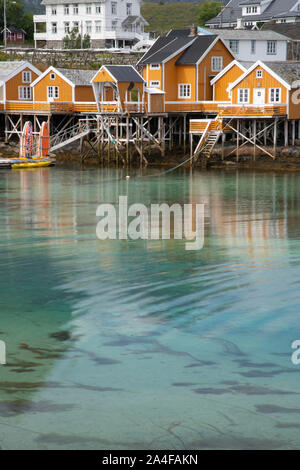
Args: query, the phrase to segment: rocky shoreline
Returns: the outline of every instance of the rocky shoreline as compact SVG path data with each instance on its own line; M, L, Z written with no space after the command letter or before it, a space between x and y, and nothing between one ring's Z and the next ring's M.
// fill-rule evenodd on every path
M240 149L238 161L235 152L235 146L231 144L226 145L224 150L224 159L222 159L222 149L220 145L217 145L209 159L203 159L200 155L194 165L195 167L210 168L223 168L232 170L236 168L271 170L281 170L300 171L300 142L297 141L295 146L283 147L278 147L276 159L272 158L258 149L254 159L253 146L245 146ZM163 159L159 152L154 152L150 155L146 155L148 166L165 167L171 167L177 165L187 159L189 155L183 155L183 151L168 151ZM77 146L71 145L51 155L51 157L55 157L58 165L62 165L67 163L80 164L80 156ZM18 157L19 149L19 145L14 142L5 143L0 141L0 158L13 158ZM107 156L101 163L98 157L95 155L84 161L84 166L104 164L104 166L114 166L117 164L122 165L122 161L116 162L112 155L108 162ZM140 159L139 155L133 155L130 164L134 166L140 166ZM266 146L266 150L272 153L273 149Z

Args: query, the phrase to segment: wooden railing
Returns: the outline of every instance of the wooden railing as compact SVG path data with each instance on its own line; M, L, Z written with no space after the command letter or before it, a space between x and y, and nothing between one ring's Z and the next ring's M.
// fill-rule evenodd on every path
M96 113L97 111L97 107L96 103L75 103L74 106L74 110L75 112L90 113Z
M135 102L133 101L129 102L125 101L124 104L125 111L128 113L140 113L144 111L144 103L142 102Z
M165 112L191 112L195 111L204 112L212 112L219 113L220 106L224 106L225 102L216 102L210 101L212 102L205 101L207 102L165 102Z
M216 119L190 119L189 124L189 132L192 133L198 134L207 133L211 131L221 131L223 127L223 122L221 121L223 120L218 117L214 118Z
M277 105L265 106L241 106L225 106L219 109L220 116L283 116L287 114L287 105L281 105L275 106Z

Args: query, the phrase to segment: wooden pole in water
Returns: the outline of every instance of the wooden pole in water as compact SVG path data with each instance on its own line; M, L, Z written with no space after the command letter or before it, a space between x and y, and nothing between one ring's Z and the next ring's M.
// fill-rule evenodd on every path
M128 167L129 157L129 118L127 115L126 120L126 167Z
M295 120L292 120L292 146L296 145L295 144Z

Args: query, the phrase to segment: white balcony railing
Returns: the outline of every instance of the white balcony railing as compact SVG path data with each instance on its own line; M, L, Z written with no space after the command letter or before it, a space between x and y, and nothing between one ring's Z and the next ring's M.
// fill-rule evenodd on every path
M45 15L34 15L33 18L34 23L46 23L47 19L47 16Z
M34 40L47 40L47 33L45 32L41 33L34 33Z

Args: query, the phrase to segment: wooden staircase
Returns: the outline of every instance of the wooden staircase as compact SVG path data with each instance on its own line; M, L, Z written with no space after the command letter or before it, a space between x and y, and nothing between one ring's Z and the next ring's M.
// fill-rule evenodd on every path
M193 156L194 162L201 155L205 158L209 158L211 155L213 149L222 133L222 120L218 116L214 119L210 119L190 120L190 127L191 151L191 157ZM200 136L200 139L194 151L192 143L194 134Z

